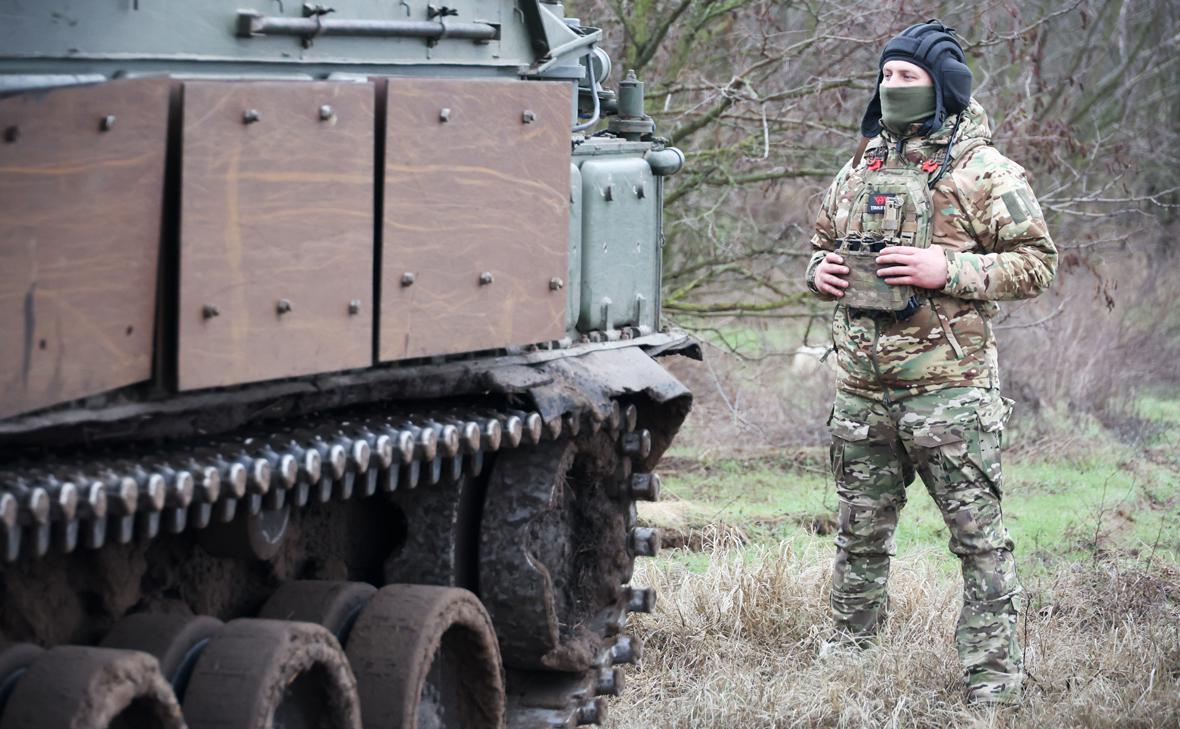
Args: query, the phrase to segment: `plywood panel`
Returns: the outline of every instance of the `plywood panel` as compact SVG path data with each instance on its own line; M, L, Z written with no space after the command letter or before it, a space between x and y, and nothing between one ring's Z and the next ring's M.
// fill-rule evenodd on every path
M564 331L566 291L550 287L551 280L567 277L571 88L567 83L501 80L393 79L388 79L379 348L382 361L468 351L560 339ZM482 275L490 273L491 283L480 283Z
M326 82L203 82L184 83L184 104L178 385L185 390L363 367L372 363L374 85ZM284 314L279 308L284 300L291 306Z
M163 78L114 81L96 85L25 93L0 100L0 418L140 382L151 377L153 330L167 132L169 82Z

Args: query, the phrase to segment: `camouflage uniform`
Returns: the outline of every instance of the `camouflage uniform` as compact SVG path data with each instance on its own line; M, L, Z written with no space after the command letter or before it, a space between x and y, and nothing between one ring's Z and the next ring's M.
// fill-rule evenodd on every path
M905 245L942 247L947 257L949 279L941 291L917 290L920 306L904 321L890 313L853 310L838 302L831 331L838 364L838 390L830 423L832 433L831 460L841 503L831 601L836 624L858 637L874 633L887 607L886 583L898 513L906 502L906 488L917 472L940 508L950 533L950 549L961 559L965 598L955 637L972 698L1008 700L1019 695L1023 661L1015 627L1021 591L1015 572L1011 541L1002 521L1000 445L1010 402L1000 397L995 340L989 322L997 307L995 300L1034 297L1046 288L1055 274L1057 254L1023 169L992 148L985 112L972 100L955 133L950 168L929 191L924 183L938 174L953 128L954 118L929 136L900 141L886 130L871 142L859 165L846 164L827 193L811 244L816 250L807 271L808 287L820 298L832 300L814 288L815 268L842 235L881 231L879 207L868 202L881 189L907 198L901 229ZM897 180L916 180L921 184L897 187Z

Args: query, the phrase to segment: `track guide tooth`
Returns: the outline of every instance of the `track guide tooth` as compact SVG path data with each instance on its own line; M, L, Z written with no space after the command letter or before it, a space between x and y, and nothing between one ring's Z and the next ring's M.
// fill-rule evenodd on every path
M471 475L477 477L482 473L486 461L483 450L471 455L468 459L468 468Z
M424 479L428 485L438 484L442 477L442 473L443 461L449 458L461 458L461 456L452 456L445 458L442 456L438 456L427 463L423 464L420 480Z
M644 588L628 587L625 595L627 612L632 612L649 613L653 611L656 601L656 591L650 587Z
M654 557L658 554L660 547L660 531L654 528L644 527L636 527L629 533L628 542L629 549L636 557Z
M576 714L576 721L578 726L601 724L606 721L607 713L607 700L601 696L587 701L578 707Z
M582 417L579 414L571 412L565 412L562 417L564 431L571 437L576 437L580 434Z
M457 481L462 478L464 470L464 456L455 456L445 460L445 479L451 481Z
M629 489L631 498L635 500L658 502L662 484L660 477L656 474L652 473L633 473L629 480Z
M402 472L402 481L406 488L412 489L418 486L421 480L422 460L415 460L403 467Z
M596 683L595 692L597 696L607 696L618 697L622 693L625 683L623 669L616 667L604 667L599 670L596 679Z
M622 435L621 443L623 451L626 455L645 459L649 457L652 449L651 435L647 428L632 432Z
M454 428L456 433L459 451L463 454L468 455L477 451L481 446L481 432L479 423L471 420L442 416L438 422L444 427ZM455 453L448 453L448 455L455 455Z
M624 664L633 664L638 662L642 656L642 643L637 637L628 635L621 635L610 649L610 657L611 663L615 665Z
M545 438L549 440L557 440L562 436L563 428L563 419L561 415L557 415L546 420L544 420L543 427Z
M622 407L622 423L624 431L628 433L632 432L636 429L638 422L638 408L633 404L628 404Z
M623 418L622 407L617 400L611 400L610 408L607 419L607 424L612 432L619 431L623 423Z

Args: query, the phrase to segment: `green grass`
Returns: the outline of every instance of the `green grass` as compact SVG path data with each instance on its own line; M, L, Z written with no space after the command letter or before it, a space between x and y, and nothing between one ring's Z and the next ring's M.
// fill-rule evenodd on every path
M1153 555L1180 564L1180 463L1175 446L1180 438L1180 399L1143 398L1138 415L1152 425L1146 442L1131 447L1086 426L1083 447L1056 454L1053 449L1013 450L1005 455L1004 514L1024 574L1053 569L1058 560L1097 559L1112 555L1136 558ZM683 531L722 525L721 533L736 534L748 544L770 544L788 537L831 544L832 536L811 532L817 519L831 526L837 509L825 449L810 449L773 458L698 460L691 452L675 449L667 455L664 470L665 503L640 511L648 521ZM946 550L948 534L940 514L919 478L908 488L908 504L902 513L896 539L899 554L926 549ZM687 549L676 549L668 556L696 573L707 567L707 557ZM957 562L947 556L944 568L957 571Z

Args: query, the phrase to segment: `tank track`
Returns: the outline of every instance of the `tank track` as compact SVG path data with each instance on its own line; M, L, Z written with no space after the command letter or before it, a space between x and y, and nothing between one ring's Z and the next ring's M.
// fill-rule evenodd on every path
M527 729L597 724L605 720L607 697L618 695L623 686L622 666L640 659L639 640L625 633L627 613L651 611L655 597L653 590L626 586L634 556L654 556L660 543L657 531L635 527L634 501L658 499L659 478L651 473L652 433L640 427L637 405L615 399L605 417L591 407L544 419L540 413L496 405L415 411L366 408L301 418L297 426L256 424L232 433L172 444L133 444L102 448L78 446L71 452L22 452L0 464L0 555L4 572L29 568L44 560L81 551L100 552L114 545L144 546L169 535L193 535L211 554L270 561L281 551L291 515L314 506L383 497L386 503L480 478L499 455L536 453L551 443L610 442L615 458L606 489L626 528L621 569L624 576L594 614L590 656L547 665L505 659L508 728ZM433 575L422 581L455 585L454 575ZM46 643L43 636L15 635L9 639Z

